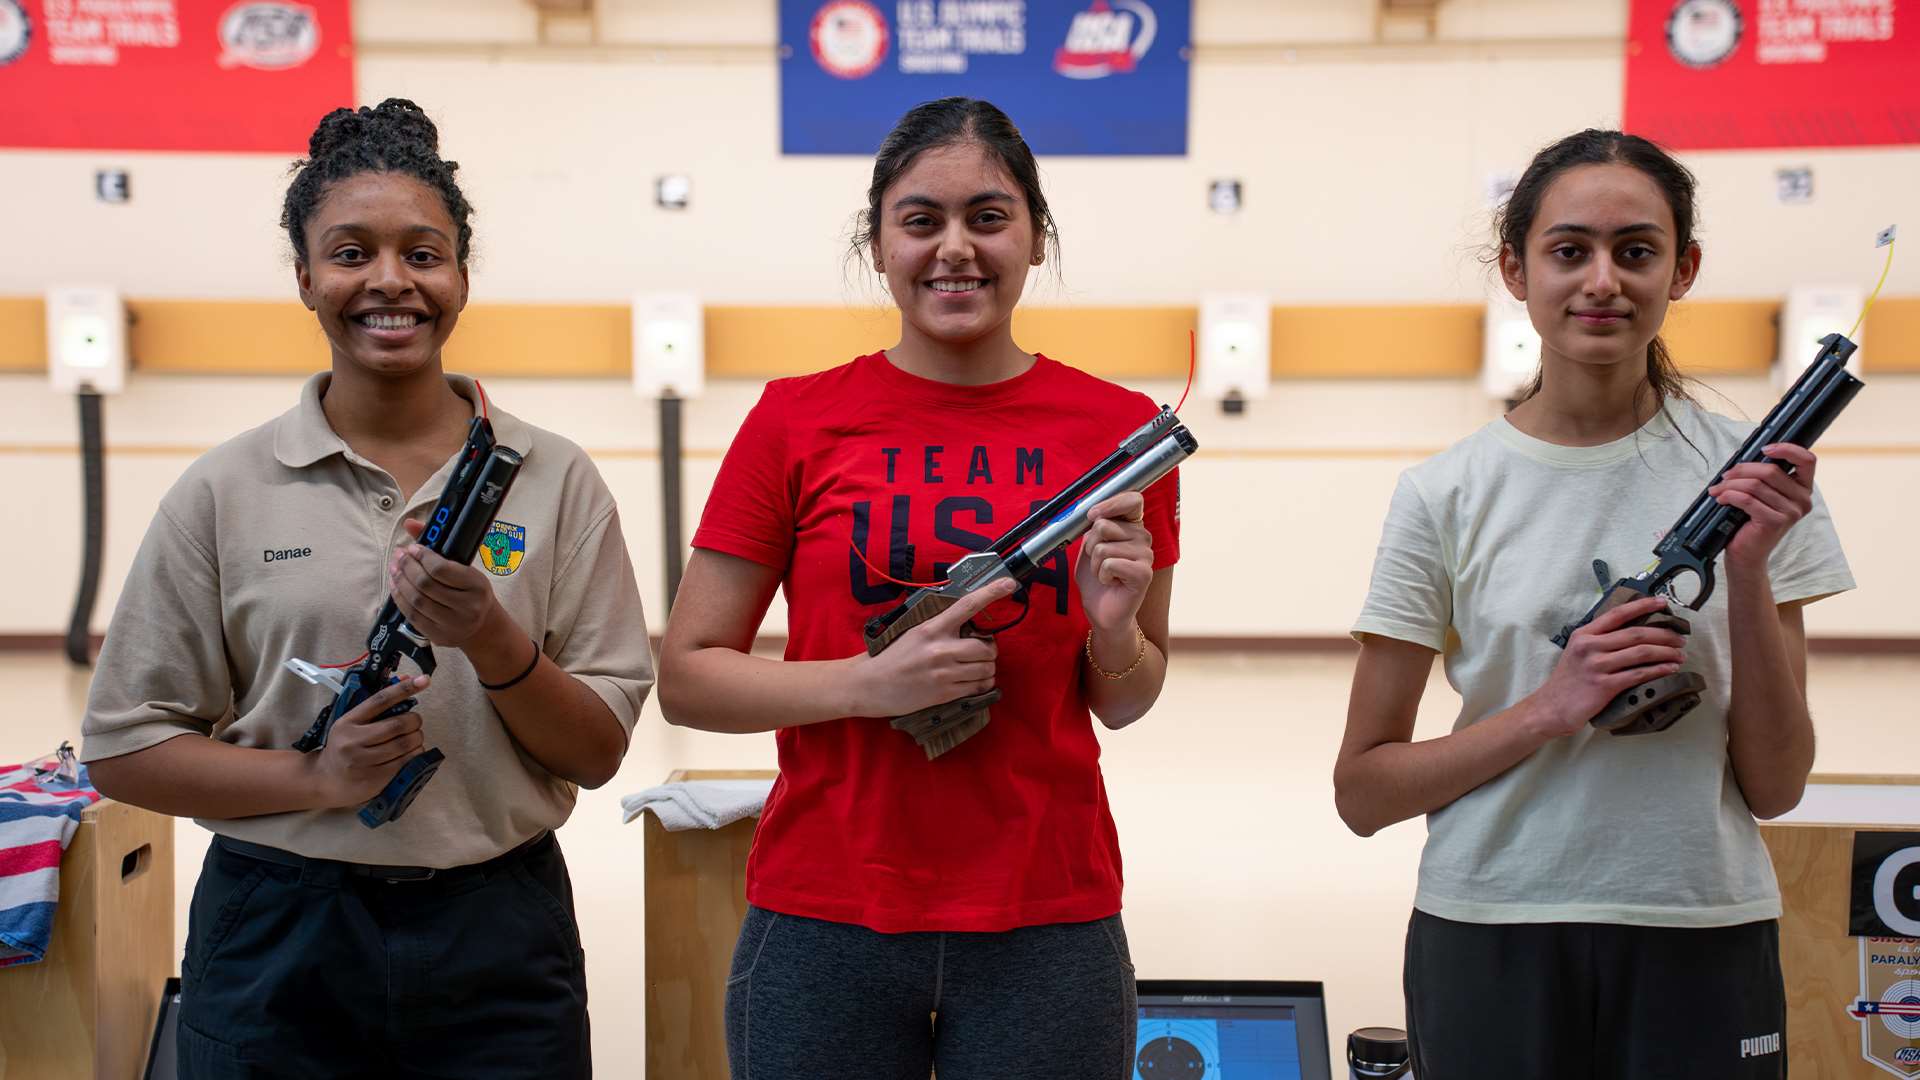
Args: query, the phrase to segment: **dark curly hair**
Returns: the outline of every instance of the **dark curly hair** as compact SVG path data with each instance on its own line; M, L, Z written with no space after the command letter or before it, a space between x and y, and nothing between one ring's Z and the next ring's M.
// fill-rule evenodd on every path
M860 259L877 239L883 214L881 203L885 192L923 152L941 147L969 142L981 146L1007 170L1027 201L1034 231L1059 258L1059 235L1043 191L1036 158L1016 126L1003 111L988 101L963 97L950 97L923 103L908 111L884 140L876 155L866 209L858 215L848 256Z
M438 191L457 232L457 262L464 267L469 259L472 231L469 221L472 210L454 177L459 164L439 157L437 128L421 107L407 99L389 98L375 107L338 108L323 117L310 138L307 158L293 163L294 176L285 197L280 225L286 229L297 261L307 259L306 225L333 184L365 172L394 173L412 176Z

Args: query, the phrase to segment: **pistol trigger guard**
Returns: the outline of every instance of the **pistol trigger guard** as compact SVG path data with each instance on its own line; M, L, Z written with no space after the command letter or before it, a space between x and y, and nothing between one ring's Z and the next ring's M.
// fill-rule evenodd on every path
M963 632L972 636L990 639L996 635L1012 629L1022 623L1030 612L1031 604L1031 592L1024 583L1007 599L1017 600L1019 607L1019 614L1006 623L989 627L980 627L970 620Z
M1692 603L1685 605L1694 610L1700 610L1705 604L1715 589L1715 581L1712 562L1708 561L1699 565L1696 571L1700 580L1700 590Z

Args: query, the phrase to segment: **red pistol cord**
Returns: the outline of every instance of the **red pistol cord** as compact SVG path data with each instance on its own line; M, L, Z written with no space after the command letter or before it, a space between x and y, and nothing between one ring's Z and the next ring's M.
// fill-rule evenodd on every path
M1197 367L1197 344L1195 331L1190 329L1189 333L1190 351L1190 363L1186 386L1178 405L1172 410L1177 414L1184 404L1192 387L1195 371Z
M875 575L888 582L911 588L938 588L949 584L949 579L942 579L937 581L924 583L903 580L891 576L874 565L864 554L850 536L849 541L850 547L856 555Z
M361 655L347 662L330 664L317 664L313 666L321 668L334 669L342 669L351 667L366 659L369 653L364 651Z

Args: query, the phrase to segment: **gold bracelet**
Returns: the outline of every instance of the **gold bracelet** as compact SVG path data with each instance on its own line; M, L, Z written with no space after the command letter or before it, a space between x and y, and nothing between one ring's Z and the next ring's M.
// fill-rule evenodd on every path
M1088 662L1098 674L1109 680L1121 680L1132 674L1144 660L1147 649L1147 639L1142 629L1136 623L1136 633L1138 640L1139 650L1133 662L1125 669L1117 673L1105 670L1094 657L1093 646L1093 628L1089 629L1085 644L1085 651Z

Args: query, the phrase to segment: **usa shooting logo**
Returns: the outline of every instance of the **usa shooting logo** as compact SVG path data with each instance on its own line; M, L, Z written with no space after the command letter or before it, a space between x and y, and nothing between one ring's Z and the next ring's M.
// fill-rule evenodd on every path
M502 577L509 576L518 569L524 558L526 542L526 532L525 527L502 521L496 520L483 540L480 552L481 565L491 574Z
M231 6L219 21L218 34L222 49L218 63L222 68L247 67L262 70L282 70L305 64L318 50L320 41L318 18L313 8L301 4L277 2L243 2Z
M1132 72L1152 47L1157 29L1157 20L1151 7L1143 0L1093 0L1090 9L1075 15L1063 46L1055 52L1054 70L1065 78L1094 79Z
M1920 982L1910 977L1919 958L1912 954L1917 943L1910 939L1862 938L1862 995L1847 1012L1862 1023L1862 1059L1896 1076L1906 1078L1920 1077Z
M32 24L23 6L16 0L0 0L0 68L10 64L24 54L31 40Z
M1682 0L1674 8L1666 24L1666 33L1670 54L1686 66L1703 69L1715 66L1727 59L1736 49L1742 37L1744 26L1743 16L1733 0Z
M816 61L825 72L838 78L850 80L862 78L876 70L886 55L890 39L888 25L881 11L866 0L832 0L817 11L810 28L811 48Z

